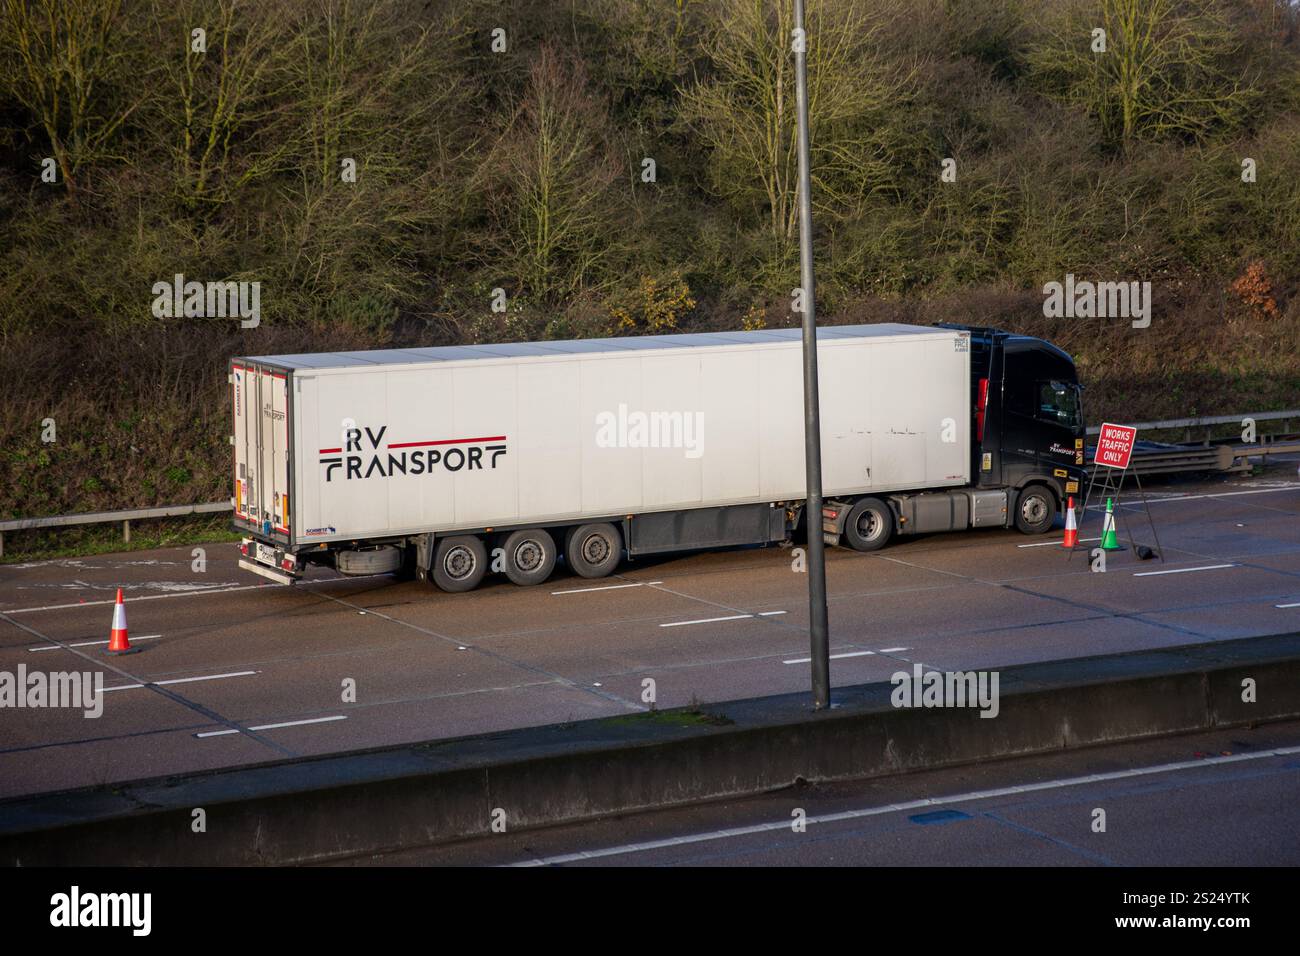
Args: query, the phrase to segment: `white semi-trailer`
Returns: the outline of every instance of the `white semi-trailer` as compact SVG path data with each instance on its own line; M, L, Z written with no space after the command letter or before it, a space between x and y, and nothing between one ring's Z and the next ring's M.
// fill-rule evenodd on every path
M580 576L611 574L623 556L784 541L806 527L800 332L780 330L237 358L231 361L235 527L245 532L242 567L277 580L293 581L309 563L326 563L347 574L400 573L432 580L449 592L472 589L493 569L522 585L544 582L560 557ZM828 542L871 551L897 535L1012 524L1029 533L1044 532L1083 476L1083 426L1075 368L1068 355L1043 341L981 328L868 325L819 329L824 508L819 525Z

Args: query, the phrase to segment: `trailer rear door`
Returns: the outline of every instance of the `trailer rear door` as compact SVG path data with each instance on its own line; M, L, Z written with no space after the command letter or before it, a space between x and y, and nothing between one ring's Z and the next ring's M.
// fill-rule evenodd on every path
M235 517L252 525L264 538L290 537L292 511L290 498L288 377L285 371L235 362L232 366L232 395L235 440L234 477Z

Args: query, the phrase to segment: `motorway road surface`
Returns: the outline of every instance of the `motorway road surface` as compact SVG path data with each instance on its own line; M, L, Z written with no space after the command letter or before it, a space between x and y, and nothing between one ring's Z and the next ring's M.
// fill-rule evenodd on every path
M644 709L649 680L660 708L807 689L807 575L795 572L792 550L772 546L625 563L615 578L587 582L560 568L547 585L522 590L501 579L469 594L447 595L428 585L382 577L343 580L324 570L294 588L276 585L238 569L236 548L207 545L205 569L195 571L190 547L0 566L0 670L104 671L107 694L98 720L73 709L0 709L0 796L628 713ZM1090 573L1085 552L1068 556L1058 545L1060 530L1036 539L1000 529L903 539L872 555L837 549L827 552L833 685L879 681L915 662L947 671L1235 638L1300 629L1300 483L1292 460L1257 478L1221 478L1157 485L1150 503L1166 561L1139 561L1130 551L1110 554L1106 573ZM124 588L135 655L111 658L104 654L116 587ZM1095 511L1080 532L1089 548L1101 529ZM1133 506L1127 516L1140 541L1142 510ZM355 680L355 701L344 699L347 682Z
M512 834L506 833L446 845L349 859L345 865L572 866L1276 866L1300 864L1300 724L1288 723L1077 750L1072 752L833 785L800 786L738 800L719 801ZM1204 885L1202 880L1193 889L1230 891L1241 887Z

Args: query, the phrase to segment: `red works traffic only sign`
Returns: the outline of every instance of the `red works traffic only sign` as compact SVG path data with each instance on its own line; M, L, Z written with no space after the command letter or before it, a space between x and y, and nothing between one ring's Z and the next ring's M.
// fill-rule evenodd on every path
M1113 468L1126 469L1129 465L1136 437L1136 427L1104 423L1099 434L1094 460L1095 464Z

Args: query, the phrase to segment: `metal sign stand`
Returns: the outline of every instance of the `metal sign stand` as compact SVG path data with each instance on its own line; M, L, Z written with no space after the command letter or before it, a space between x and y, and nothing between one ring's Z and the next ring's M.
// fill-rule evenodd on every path
M1148 500L1142 487L1138 472L1134 471L1132 475L1136 484L1154 543L1154 555L1163 564L1165 560L1153 519L1150 512ZM1134 548L1139 557L1143 557L1141 551L1145 546L1137 543L1130 530L1126 517L1123 517L1125 532L1129 542ZM1128 472L1127 466L1120 475L1120 480L1115 499L1115 511L1120 514L1120 501L1119 492L1122 488L1124 479Z
M1117 482L1111 483L1115 469L1107 466L1099 466L1094 463L1093 473L1090 478L1081 513L1086 518L1088 505L1097 482L1097 468L1105 468L1106 472L1098 497L1103 500L1108 497L1114 497L1114 512L1117 522L1122 521L1128 546L1141 556L1141 549L1146 548L1135 540L1122 505L1121 495L1125 480L1129 474L1130 464L1120 471ZM1133 471L1132 476L1136 484L1152 535L1155 546L1154 554L1163 564L1165 560L1146 496L1137 472ZM1075 546L1069 549L1067 560L1078 546L1077 541Z

